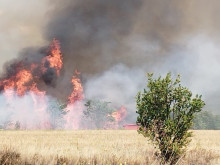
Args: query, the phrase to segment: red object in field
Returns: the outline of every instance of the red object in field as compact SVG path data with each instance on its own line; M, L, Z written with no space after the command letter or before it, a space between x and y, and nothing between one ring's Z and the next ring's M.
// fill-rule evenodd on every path
M136 130L140 127L136 124L124 124L123 127L127 130Z

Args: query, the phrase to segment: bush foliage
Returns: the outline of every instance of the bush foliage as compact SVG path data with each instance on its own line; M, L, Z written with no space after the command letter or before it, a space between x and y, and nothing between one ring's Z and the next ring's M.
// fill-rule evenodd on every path
M137 114L138 112L137 122L140 126L138 132L149 138L155 145L158 150L155 154L157 156L161 159L162 164L168 163L170 164L174 164L178 161L181 156L185 151L187 145L190 141L189 138L193 135L188 131L192 126L195 113L200 112L205 104L203 100L202 102L201 96L197 95L192 99L192 93L185 87L180 84L180 75L173 81L169 72L165 78L161 78L161 76L157 79L153 79L153 74L148 74L148 80L147 89L148 90L144 89L143 93L139 92L136 99L137 103Z

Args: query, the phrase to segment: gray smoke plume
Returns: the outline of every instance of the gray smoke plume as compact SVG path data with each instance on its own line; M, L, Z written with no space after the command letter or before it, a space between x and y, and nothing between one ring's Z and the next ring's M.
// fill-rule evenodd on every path
M220 4L219 1L213 0L211 4L204 0L190 1L160 0L120 0L93 0L64 1L56 0L52 5L52 9L49 13L50 17L46 31L44 33L47 40L51 40L55 36L61 41L64 54L65 72L71 71L76 68L82 72L88 85L93 78L91 80L87 77L99 77L101 82L103 76L112 73L110 68L120 64L133 68L137 67L145 72L155 72L157 75L166 73L170 71L175 74L180 73L184 82L194 91L203 94L207 104L206 108L217 111L218 103L217 99L220 88L215 84L212 85L216 90L210 89L209 85L220 80L220 76L217 67L220 62L217 57L216 48L219 43L217 37L219 24L216 18ZM209 66L210 60L215 60L215 68ZM122 90L116 85L110 85L111 89ZM113 92L112 96L108 99L117 98L118 94ZM127 73L120 74L120 71L113 69L115 73L122 76ZM94 85L89 86L99 92L99 88ZM126 84L123 79L122 77L121 83ZM131 80L136 78L130 75ZM101 83L106 84L105 79ZM134 97L132 91L130 97ZM117 81L112 78L111 81ZM138 76L139 73L133 74ZM123 100L123 96L119 100Z
M150 0L146 1L140 0L120 0L97 0L93 1L89 0L72 1L57 1L51 5L54 7L50 13L51 18L49 21L45 34L47 40L51 40L55 35L61 42L64 55L65 69L69 69L74 67L85 73L93 74L102 72L108 69L118 63L123 63L130 66L142 65L146 66L146 62L155 61L166 53L171 47L182 31L183 14L179 4L174 1L156 1Z
M78 68L83 73L99 73L110 68L120 61L123 63L124 59L123 55L127 53L125 52L122 54L119 53L123 46L121 42L123 38L124 38L132 33L133 27L139 10L143 4L142 0L124 0L120 1L116 0L97 0L93 1L89 0L77 1L72 1L68 0L63 3L62 1L56 1L54 8L50 13L51 18L49 21L45 34L47 40L51 40L55 36L61 41L63 54L64 54L65 70L70 70L70 68Z

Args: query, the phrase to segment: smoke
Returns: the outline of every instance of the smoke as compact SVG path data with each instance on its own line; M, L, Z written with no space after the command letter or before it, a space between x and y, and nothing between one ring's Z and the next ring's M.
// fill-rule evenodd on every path
M48 102L48 98L43 99L37 95L36 95L32 93L27 93L26 95L22 97L16 96L12 97L10 100L6 98L4 94L0 95L1 108L0 109L1 118L0 125L9 129L11 124L12 128L13 128L16 123L12 123L17 121L17 127L21 127L23 129L46 129L51 128L50 126L50 122L51 120L49 114L44 110L48 108L47 107ZM7 93L10 93L14 91L12 91L7 91Z
M137 94L137 92L142 90L145 85L146 81L146 77L144 71L137 68L129 68L121 64L116 66L115 66L102 74L98 76L95 76L88 81L85 85L84 90L85 88L85 98L93 100L93 99L97 100L101 100L110 102L115 109L116 109L122 105L124 105L127 109L128 113L127 117L127 121L134 122L136 117L135 112L136 107L135 106L135 97Z
M173 74L182 73L182 79L183 83L193 91L193 93L197 93L202 94L205 100L206 104L206 109L219 113L218 107L220 106L218 100L220 96L219 94L220 88L219 84L220 76L219 72L220 68L220 61L219 52L220 54L219 44L214 41L210 38L206 36L202 35L198 35L188 41L188 44L182 50L180 49L174 51L171 56L165 60L161 68L162 70L157 69L156 73L157 72L163 73L163 70L171 70Z
M61 42L64 55L65 68L69 69L75 67L84 73L93 74L103 72L118 63L123 63L130 66L142 65L146 65L146 61L157 61L164 53L170 49L171 44L175 42L182 31L182 24L183 14L179 4L174 1L154 1L150 0L146 1L140 0L124 0L120 1L114 0L96 0L94 1L86 0L80 1L57 1L53 4L53 8L50 13L51 17L48 24L45 34L47 40L51 40L55 35Z
M48 95L63 101L70 95L71 83L70 83L72 75L75 69L79 70L82 74L81 78L85 89L85 96L89 99L98 99L112 102L112 106L119 107L124 104L128 110L127 121L135 122L135 97L137 92L145 87L146 83L145 72L153 72L157 75L164 75L171 70L174 76L179 72L182 76L183 84L187 86L195 93L202 94L207 104L205 108L219 113L218 109L219 105L218 101L220 88L218 85L220 78L219 70L220 62L218 55L220 53L219 46L219 24L218 20L220 1L214 0L210 3L204 0L190 1L160 0L70 0L63 1L58 0L48 0L47 3L40 1L40 4L44 4L39 12L28 10L30 14L21 15L19 18L24 18L24 25L33 24L33 19L39 23L34 24L38 28L28 33L36 35L28 35L25 40L23 45L16 48L15 44L1 40L1 45L9 45L17 52L19 48L23 48L16 57L16 59L5 64L3 71L2 77L7 77L14 74L16 66L21 62L27 66L33 63L39 63L42 58L48 55L48 47L45 43L49 43L54 37L60 40L64 66L59 78L53 69L48 69L47 74L43 75L38 85L39 90L46 90ZM38 35L37 39L25 48L27 41L31 41ZM26 7L20 7L21 9L30 7L34 8L30 4ZM15 23L11 25L18 25L18 22L9 21ZM8 16L4 14L4 21ZM10 25L2 29L7 29ZM6 35L2 38L7 38Z
M208 74L211 68L207 68L211 54L213 60L217 58L217 53L213 54L212 50L203 55L203 60L199 61L200 56L199 47L214 44L216 47L219 43L218 37L219 35L218 29L219 25L217 17L219 11L218 9L220 5L219 1L215 0L210 3L204 0L193 1L157 0L149 0L145 1L141 0L136 1L99 0L91 1L87 0L75 1L66 1L64 2L57 0L52 6L50 13L51 19L49 20L47 28L44 33L47 40L51 40L54 36L58 37L61 41L64 54L65 71L68 73L76 68L82 72L86 80L89 81L87 77L102 76L104 72L119 64L132 68L137 67L142 69L146 72L154 72L163 75L170 71L175 74L180 73L184 82L193 90L203 94L206 99L207 103L206 107L217 111L214 104L218 105L217 101L210 101L216 99L213 94L213 90L210 90L204 79L210 79L211 82L217 82L219 78L217 69ZM204 74L200 76L201 70ZM216 63L219 63L217 59Z
M51 9L49 13L50 17L47 27L44 33L45 39L50 41L55 35L61 41L66 71L67 70L78 68L83 73L93 74L100 73L110 68L116 64L121 63L130 66L141 66L145 68L151 68L153 64L157 65L162 62L172 53L173 49L182 49L187 43L189 39L193 38L200 33L211 36L215 35L218 30L218 24L215 18L218 11L219 2L215 1L211 4L203 0L198 0L197 2L185 1L178 2L174 0L139 0L135 1L131 0L97 0L93 1L87 0L64 1L57 0L51 4Z
M27 1L25 0L16 1L10 0L0 0L0 20L1 18L0 29L0 71L2 72L3 67L2 67L5 62L14 58L18 58L18 53L24 48L31 46L42 46L46 42L42 36L42 29L44 25L44 19L46 12L48 9L46 1L42 0L38 1L32 0Z

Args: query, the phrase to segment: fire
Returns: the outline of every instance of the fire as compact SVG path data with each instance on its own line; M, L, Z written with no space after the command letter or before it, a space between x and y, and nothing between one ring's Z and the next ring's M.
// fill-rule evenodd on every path
M62 70L63 63L62 54L60 48L60 42L54 38L50 46L50 54L42 59L42 70L44 74L47 70L48 69L44 66L48 64L46 63L49 63L50 68L54 68L56 71L56 73L59 77L60 73L61 68Z
M15 75L13 75L10 77L2 80L0 83L1 88L3 88L4 92L5 92L10 89L11 89L15 90L17 95L20 96L24 96L26 92L31 91L37 94L44 94L45 92L46 91L41 91L37 88L37 84L35 80L40 78L36 76L34 78L32 74L34 70L39 68L39 65L34 63L30 64L30 67L26 66L26 69L20 69L19 66L23 66L23 62L19 62L16 70L18 70ZM60 73L60 71L63 65L62 59L62 55L60 49L60 44L58 40L54 39L53 40L50 46L50 54L42 59L42 64L40 72L44 73L48 70L48 65L46 68L47 63L49 63L49 67L55 69L58 76Z
M0 81L0 88L5 98L6 106L12 113L11 119L11 123L15 123L20 120L21 122L21 128L34 129L38 128L43 129L50 129L50 117L47 111L46 91L38 90L38 83L40 78L49 68L53 68L56 72L58 77L63 66L62 57L59 40L54 39L50 45L50 49L49 54L42 59L40 64L33 63L27 64L23 61L15 63L14 72L13 74ZM24 114L13 117L13 114L18 114L17 110ZM73 80L75 87L79 79ZM27 105L20 105L19 102L23 102ZM32 113L36 116L33 118ZM74 90L77 92L79 89Z
M27 86L24 86L33 79L31 72L26 70L21 70L16 76L16 82L15 82L17 89L17 93L19 96L23 96L28 89L29 88L31 87Z
M76 102L76 101L80 101L84 99L83 90L83 86L82 88L81 80L77 77L80 75L80 71L79 73L76 69L75 74L72 79L71 81L74 88L73 87L73 91L68 99L69 100L69 104L72 104Z
M33 81L33 77L30 71L23 69L24 70L20 70L16 75L4 80L0 83L3 87L5 92L11 89L16 91L16 94L19 96L24 96L26 92L31 91L35 93L41 93L41 91L36 87L36 83L34 82Z
M120 109L119 109L111 114L108 115L114 118L114 121L112 122L107 122L105 123L105 127L103 128L108 129L117 129L121 127L122 125L122 121L126 118L127 114L127 111L125 106L121 106Z
M126 106L121 106L120 109L115 112L112 113L112 117L114 118L116 122L120 122L124 120L127 115L127 111L125 107Z
M42 58L40 63L33 63L29 64L22 61L15 63L13 72L11 74L0 80L0 89L3 93L5 105L3 105L2 109L8 109L12 115L10 117L10 122L9 127L14 126L18 123L22 124L19 127L23 129L49 129L53 127L52 121L51 119L53 115L49 113L46 91L40 90L38 84L43 82L41 78L46 75L48 69L52 69L55 73L56 76L59 76L63 65L63 59L62 54L60 48L60 44L58 40L54 39L50 45L50 50L48 55ZM80 72L76 71L71 81L73 88L72 92L68 98L68 102L66 108L62 110L66 112L62 117L65 121L63 127L67 129L77 129L82 128L81 121L83 117L83 111L85 107L83 103L84 99L84 92L82 84L80 78L79 79ZM113 123L107 123L103 125L110 125L112 124L116 127L107 127L110 128L117 128L122 122L125 118L127 114L126 108L123 105L120 109L113 113L108 115L112 116L116 121Z
M49 67L55 69L58 76L63 64L62 59L62 55L60 49L59 41L54 38L50 46L50 54L43 58L41 64L37 64L33 63L28 65L29 64L23 65L26 64L22 61L18 62L15 66L14 74L13 74L6 78L0 81L0 87L6 99L5 101L9 110L13 112L11 118L11 123L16 123L16 120L22 120L21 128L36 129L36 128L45 129L50 129L50 117L47 111L46 91L42 91L38 89L38 85L37 82L39 81L41 74L45 73ZM17 114L19 113L15 111L20 111L24 114L13 118L13 113ZM21 105L24 107L20 108L19 102L25 102L28 100L27 105ZM35 114L35 119L30 118L31 115L25 115L28 114ZM32 74L36 72L40 74L38 75ZM32 104L31 106L28 104ZM49 66L48 65L49 62Z
M0 83L4 90L4 95L6 98L7 105L10 107L13 107L12 112L16 113L14 114L20 113L15 111L19 111L23 112L23 118L22 115L18 117L21 121L22 120L20 128L23 129L36 129L36 127L41 129L44 128L50 128L50 127L47 122L45 124L45 120L48 120L49 118L47 115L46 110L47 106L45 100L45 93L44 91L40 91L37 87L37 85L34 81L31 71L23 69L19 71L15 75L9 78L4 80ZM39 119L38 123L31 124L31 123L27 125L25 121L29 121L28 120L25 116L31 112L27 111L31 111L37 116L35 117ZM16 124L18 119L12 115L11 120L11 126L7 126L8 128L13 127L11 128L16 127ZM27 101L34 104L31 107L32 110L29 109L28 105L20 105L18 104L23 104L19 102L26 102L27 98L30 101ZM45 119L43 122L42 119ZM29 119L30 121L33 119ZM22 106L22 110L21 107L19 106ZM24 99L22 98L25 97Z
M73 77L71 81L73 86L73 91L69 97L68 100L68 104L65 110L67 113L65 117L66 123L65 128L68 129L78 129L80 128L80 124L83 112L83 105L82 101L84 98L83 92L83 88L80 80L78 77L80 73L81 72L75 71L75 75Z

